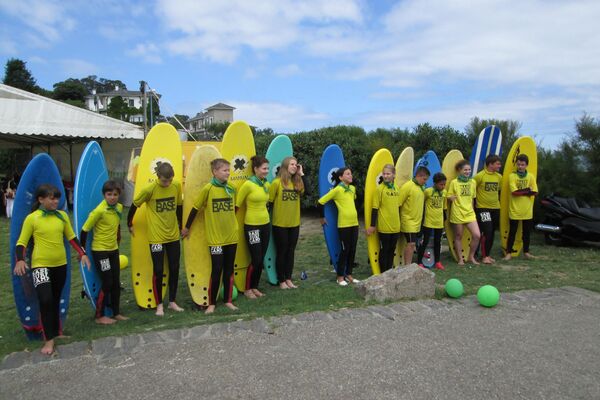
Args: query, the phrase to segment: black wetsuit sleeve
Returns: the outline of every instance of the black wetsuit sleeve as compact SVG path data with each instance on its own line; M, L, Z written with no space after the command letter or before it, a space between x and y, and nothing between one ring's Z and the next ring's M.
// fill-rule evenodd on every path
M304 194L305 196L309 196L310 194L310 192L308 184L308 180L305 174L301 178L303 183L304 189Z
M182 228L183 210L183 209L182 205L178 205L176 208L176 213L178 225L180 231Z
M317 203L317 207L319 214L320 217L323 218L325 217L324 210L324 205Z
M87 235L89 233L83 230L80 233L80 242L82 247L84 248L86 247Z
M135 215L137 208L134 204L132 204L129 210L127 217L127 225L128 227L132 227L133 225L133 219Z
M185 226L188 229L190 229L196 216L199 210L194 207L193 206L188 216Z
M24 261L25 259L25 246L21 245L17 245L15 249L15 253L17 261Z
M372 208L371 217L371 221L370 226L372 227L376 227L377 225L378 213L378 209Z

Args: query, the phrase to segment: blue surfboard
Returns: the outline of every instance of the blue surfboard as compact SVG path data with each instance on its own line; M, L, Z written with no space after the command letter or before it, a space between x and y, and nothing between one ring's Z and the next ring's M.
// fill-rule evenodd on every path
M293 154L293 148L290 138L286 135L277 135L270 144L266 153L266 157L269 161L269 172L267 176L268 182L272 182L277 176L282 162L286 157L291 157ZM271 234L266 254L264 260L264 266L266 273L268 282L273 285L277 285L278 283L276 268L276 251L273 234Z
M320 160L319 173L319 196L321 197L330 191L334 187L335 183L333 177L337 170L345 165L343 154L341 149L337 144L332 144L325 149ZM324 213L327 224L323 226L324 235L327 247L330 257L330 261L336 271L341 248L337 226L337 221L338 213L336 205L332 202L328 202L324 207Z
M434 151L429 150L418 160L415 166L413 174L415 174L418 167L422 166L427 168L430 172L430 176L426 182L424 187L428 188L433 186L433 177L436 173L441 172L441 166L438 158ZM429 242L421 262L423 264L428 268L430 268L434 265L433 250L433 232L431 232Z
M108 180L108 175L104 156L100 146L96 141L91 141L85 148L82 154L79 162L74 185L74 228L78 238L82 228L90 212L103 200L102 189L103 184ZM101 286L101 279L95 267L92 252L93 230L88 233L86 244L86 250L92 266L89 270L80 262L80 270L83 281L84 290L94 310ZM105 316L112 316L112 310L106 309Z
M51 184L59 188L61 195L58 208L67 211L65 190L57 166L48 154L43 153L35 156L28 164L20 180L16 193L10 228L10 246L9 251L11 259L10 267L12 271L16 262L15 247L21 232L24 220L31 211L31 207L36 200L35 195L37 188L43 184ZM29 340L41 340L43 328L39 315L39 304L32 280L31 269L27 269L27 275L17 276L11 273L16 308L23 328ZM64 244L66 249L67 265L67 275L65 285L61 294L60 306L61 332L66 320L69 305L71 273L70 262L70 248L66 238ZM30 240L26 258L29 268L32 246L32 240Z
M501 156L502 142L502 135L499 127L492 125L483 129L478 136L473 148L469 159L472 169L472 176L474 176L485 167L485 160L488 155L493 154Z

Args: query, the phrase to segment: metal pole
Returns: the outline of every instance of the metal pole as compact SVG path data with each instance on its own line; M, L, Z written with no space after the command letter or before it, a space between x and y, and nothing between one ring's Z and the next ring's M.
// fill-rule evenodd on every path
M145 138L148 131L147 120L147 107L146 86L146 82L144 81L140 81L140 90L142 93L142 104L143 112L144 132L144 138Z
M151 93L150 100L150 128L152 128L154 124L153 117L153 102L154 98L153 97L153 93Z

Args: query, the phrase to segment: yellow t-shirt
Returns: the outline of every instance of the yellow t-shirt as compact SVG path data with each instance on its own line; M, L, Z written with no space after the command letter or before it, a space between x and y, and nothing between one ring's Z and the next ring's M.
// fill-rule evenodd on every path
M238 226L235 214L235 194L229 195L224 188L208 183L201 190L198 198L193 205L198 210L204 208L205 226L207 241L210 246L222 246L238 243Z
M356 194L356 188L352 185L348 186L345 188L340 183L317 201L322 205L326 204L330 200L334 201L338 210L338 216L337 227L340 228L358 226L358 221L357 212L355 204Z
M455 200L451 202L449 221L454 224L465 224L476 220L476 216L473 207L473 201L476 197L476 184L474 180L470 179L466 182L461 182L457 179L453 179L450 183L447 195L449 197L454 195L457 196Z
M418 233L421 229L421 225L423 217L424 203L424 192L421 186L417 185L414 181L410 180L403 184L399 193L399 205L401 209L400 213L402 232L409 233Z
M445 201L447 193L445 189L440 192L432 187L426 189L424 193L425 203L425 217L423 227L439 229L444 227L443 215L443 211L446 207L446 201Z
M475 175L474 179L476 183L476 204L477 208L498 209L500 208L499 194L502 184L502 175L496 172L489 172L485 168Z
M17 244L27 247L29 241L32 236L34 241L31 263L31 268L44 267L56 267L64 265L67 263L64 239L71 240L77 236L74 233L67 213L61 210L57 211L61 215L62 219L53 213L45 215L43 211L38 209L30 214L25 218Z
M382 183L377 186L372 203L372 208L377 209L378 210L377 221L377 231L383 233L399 233L400 229L399 194L399 190L395 183L391 189L384 183Z
M269 191L269 202L273 202L273 226L284 227L296 227L300 225L300 198L303 192L296 191L292 182L288 182L287 186L284 186L280 178L275 178L271 183Z
M236 206L240 207L245 204L246 206L246 212L244 222L245 225L264 225L269 223L270 219L267 207L268 199L269 201L269 183L266 181L262 187L248 179L240 188L236 200Z
M533 208L535 196L517 196L511 195L509 203L509 218L515 220L527 220L533 218ZM511 193L518 190L529 188L534 192L538 192L536 178L533 174L529 173L523 178L521 178L515 173L511 173L509 176L509 185Z
M166 243L179 240L180 234L176 211L178 206L182 205L182 188L180 182L174 181L167 188L163 187L157 182L151 183L139 192L133 202L136 207L140 207L143 203L147 203L147 213L146 211L148 231L147 236L150 244Z
M87 219L82 228L83 231L88 232L93 229L92 251L112 251L118 249L118 243L117 238L123 207L120 203L117 203L114 208L110 207L104 199L95 209L91 211Z

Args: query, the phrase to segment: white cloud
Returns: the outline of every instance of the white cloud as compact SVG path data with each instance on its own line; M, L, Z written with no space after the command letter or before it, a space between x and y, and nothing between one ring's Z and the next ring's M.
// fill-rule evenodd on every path
M214 2L199 2L192 0L173 2L166 0L159 0L156 13L166 20L164 24L183 36L170 42L166 45L173 53L189 56L200 55L212 61L223 63L231 63L236 60L243 48L249 48L255 51L283 49L291 45L304 42L311 31L317 27L351 23L358 24L362 23L362 15L359 3L355 0L334 0L326 2L314 0L300 2L291 0L276 0L256 2L250 2L242 0L234 0Z
M255 102L233 101L226 101L225 103L236 107L234 114L236 120L243 120L252 125L261 128L270 128L287 132L295 131L314 127L321 124L329 119L328 114L308 110L301 106L272 102Z
M383 30L369 33L372 47L365 49L356 69L352 68L346 75L355 79L376 78L385 86L418 86L431 80L440 81L468 80L507 83L575 85L597 84L600 79L600 50L597 45L600 36L595 25L600 18L600 3L592 1L579 1L563 2L500 0L482 2L460 1L447 2L442 0L428 1L407 0L400 2L383 19Z
M54 43L61 39L63 33L74 29L76 25L75 20L68 15L63 2L44 0L22 0L18 1L4 0L0 0L0 10L23 23L35 32L36 46L41 48L44 43Z
M158 64L162 63L162 59L160 54L160 50L155 44L151 43L138 43L136 47L126 53L129 55L129 56L142 59L145 63Z
M65 59L58 61L62 67L62 69L67 76L67 77L78 78L87 76L92 75L98 75L102 69L97 66L84 60L78 59Z

